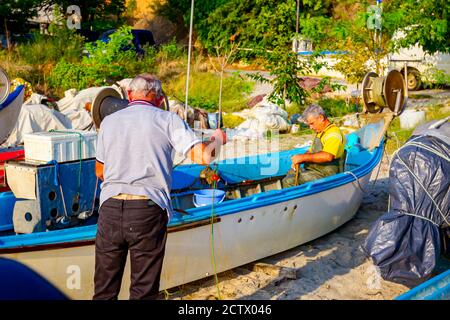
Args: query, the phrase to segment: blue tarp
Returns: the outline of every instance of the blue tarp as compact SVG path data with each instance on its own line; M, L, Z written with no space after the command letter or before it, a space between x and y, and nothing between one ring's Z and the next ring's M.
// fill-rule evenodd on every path
M450 123L445 122L438 128L429 128L436 123L431 123L416 130L408 141L396 154L392 160L389 177L390 210L375 222L370 231L363 246L364 253L372 259L373 263L380 268L381 276L386 280L400 283L410 286L415 286L431 276L441 252L440 235L440 229L449 226L450 216Z
M67 297L40 275L26 266L14 260L4 258L0 258L0 300L67 300Z

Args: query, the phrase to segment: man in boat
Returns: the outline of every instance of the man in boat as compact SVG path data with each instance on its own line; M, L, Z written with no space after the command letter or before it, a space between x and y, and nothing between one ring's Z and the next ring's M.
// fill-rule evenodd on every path
M310 149L304 154L299 154L295 155L291 158L292 162L292 169L288 171L287 175L282 181L283 187L285 188L333 175L343 171L345 158L345 138L340 129L334 124L330 122L321 106L312 104L303 113L301 120L307 124L315 133Z
M96 238L95 273L94 279L95 287L94 299L117 299L119 293L128 251L130 251L131 269L130 299L153 299L157 298L167 235L167 226L172 210L170 195L172 180L173 157L176 151L190 157L197 164L209 164L217 155L221 146L226 143L226 135L219 129L215 131L209 142L202 142L179 116L160 108L164 100L161 83L156 77L146 74L134 78L130 83L128 92L129 106L106 117L101 124L98 136L96 162L96 175L103 180L100 197L100 211Z

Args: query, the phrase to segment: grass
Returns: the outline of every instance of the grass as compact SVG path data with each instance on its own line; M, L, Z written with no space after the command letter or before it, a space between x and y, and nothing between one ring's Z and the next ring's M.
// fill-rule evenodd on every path
M223 123L225 128L235 128L245 121L245 119L239 116L228 113L224 113L223 116Z
M393 121L390 126L387 133L390 138L387 142L386 149L387 153L391 155L407 141L410 137L415 128L409 129L402 129L400 126L400 120L397 116ZM444 118L450 116L450 112L448 109L444 109L442 105L434 105L436 106L429 107L426 111L426 122L430 121Z
M412 99L432 99L433 97L431 95L423 94L409 94L409 98Z
M208 72L195 72L191 74L189 88L189 105L196 108L202 108L209 112L218 110L219 90L220 79L218 75ZM222 106L222 110L226 112L232 112L239 111L247 107L248 94L250 94L253 88L253 82L248 81L243 79L237 75L224 75L223 85ZM172 96L184 103L185 97L186 74L172 78L165 86L165 90L168 95Z

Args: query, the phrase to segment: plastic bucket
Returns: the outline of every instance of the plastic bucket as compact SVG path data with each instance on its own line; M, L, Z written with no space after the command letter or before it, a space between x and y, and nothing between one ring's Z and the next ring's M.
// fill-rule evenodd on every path
M0 231L11 230L13 229L13 212L16 199L13 193L11 192L2 192L4 193L0 193Z
M200 207L210 205L214 203L214 204L221 203L225 198L225 191L216 189L203 189L201 190L195 191L194 194L193 202L196 207Z

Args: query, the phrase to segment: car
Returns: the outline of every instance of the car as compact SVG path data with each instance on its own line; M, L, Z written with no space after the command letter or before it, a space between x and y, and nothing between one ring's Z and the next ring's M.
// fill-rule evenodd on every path
M33 40L34 38L33 34L29 33L25 33L27 34L11 34L10 36L9 43L10 41L10 46L14 46L21 43L25 43ZM0 48L2 48L7 49L8 45L7 39L5 34L0 34Z
M100 33L99 31L95 31L87 29L77 29L75 33L85 38L86 40L86 42L93 42L99 39Z
M131 32L133 36L133 43L135 52L140 55L144 54L144 50L143 47L147 45L152 46L156 45L152 32L148 30L142 29L132 29ZM106 43L110 41L110 35L117 31L116 29L112 29L103 33L98 39ZM132 48L124 48L124 50L130 49Z

